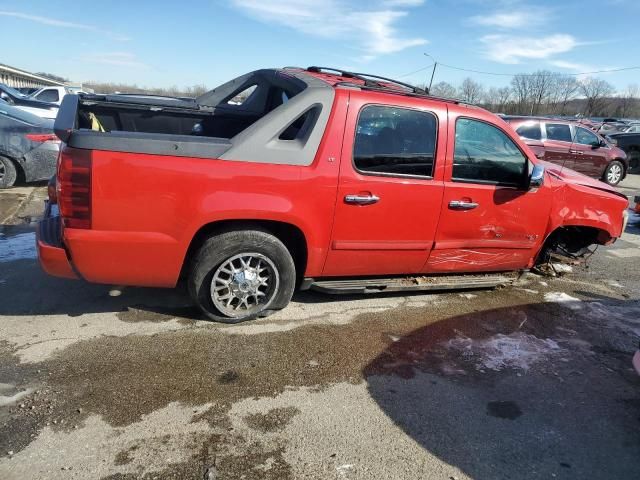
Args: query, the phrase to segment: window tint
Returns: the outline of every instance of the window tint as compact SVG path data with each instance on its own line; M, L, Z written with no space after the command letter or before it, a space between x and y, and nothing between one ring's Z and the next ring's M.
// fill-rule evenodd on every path
M579 144L590 145L599 144L600 140L597 136L587 130L583 128L576 127L576 135L575 142Z
M49 89L45 90L36 96L36 99L41 101L48 102L58 102L59 100L59 95L57 90Z
M552 124L546 123L546 129L547 139L552 140L563 141L568 142L572 142L571 132L569 125L561 124Z
M367 106L360 113L357 124L354 151L354 159L355 167L362 172L398 175L408 175L431 176L433 172L434 156L436 137L436 117L430 113L400 108L381 106Z
M527 163L527 159L508 136L499 129L489 124L475 120L460 118L456 123L453 175L453 180L472 181L482 183L520 185L524 179Z
M539 122L534 122L530 123L528 122L518 127L516 131L518 135L524 138L536 140L541 140L541 128Z

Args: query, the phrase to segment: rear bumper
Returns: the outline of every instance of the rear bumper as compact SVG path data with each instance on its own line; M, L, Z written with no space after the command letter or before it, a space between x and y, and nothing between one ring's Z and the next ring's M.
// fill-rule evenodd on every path
M47 205L45 213L45 218L39 222L38 228L36 234L36 243L38 256L41 267L48 274L53 276L71 279L79 279L72 267L62 241L62 228L60 216L51 216L51 207Z

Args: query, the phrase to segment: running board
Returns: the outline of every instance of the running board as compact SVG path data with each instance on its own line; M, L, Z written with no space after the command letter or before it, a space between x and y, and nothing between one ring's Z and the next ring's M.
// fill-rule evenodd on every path
M489 274L485 275L461 275L405 277L399 278L378 278L339 280L326 280L312 281L309 285L309 289L330 294L361 294L404 291L435 291L492 288L509 285L516 280L516 276L512 276L497 274Z

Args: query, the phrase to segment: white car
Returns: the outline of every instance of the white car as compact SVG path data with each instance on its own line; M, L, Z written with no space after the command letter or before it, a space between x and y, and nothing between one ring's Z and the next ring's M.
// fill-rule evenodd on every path
M65 95L73 93L85 93L77 88L70 87L64 86L49 86L41 88L35 92L30 95L29 98L41 101L50 103L54 103L60 105Z

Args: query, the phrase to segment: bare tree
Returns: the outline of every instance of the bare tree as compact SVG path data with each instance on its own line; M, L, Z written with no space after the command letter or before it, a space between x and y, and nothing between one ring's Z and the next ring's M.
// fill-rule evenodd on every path
M479 83L468 77L463 80L463 81L460 87L458 96L465 102L472 104L479 103L482 99L484 90L483 86Z
M516 105L515 106L517 113L528 113L530 110L532 102L532 94L531 77L526 74L516 74L511 81L511 87Z
M620 114L623 118L632 115L638 111L634 108L636 105L640 96L640 87L636 84L630 84L624 91L620 96Z
M456 88L448 82L442 81L433 85L430 92L432 95L441 97L450 98L455 98L457 93Z
M549 71L538 71L529 75L528 83L529 87L529 96L531 104L529 114L534 115L540 113L540 109L542 105L548 103L552 85L555 80L554 77L557 75Z
M574 76L568 75L559 75L554 78L554 82L552 86L552 113L563 115L565 115L568 103L576 97L579 92L580 84Z
M613 86L609 83L607 81L591 77L587 77L580 82L580 92L586 99L585 115L588 116L604 114L607 103L607 99L614 91Z

